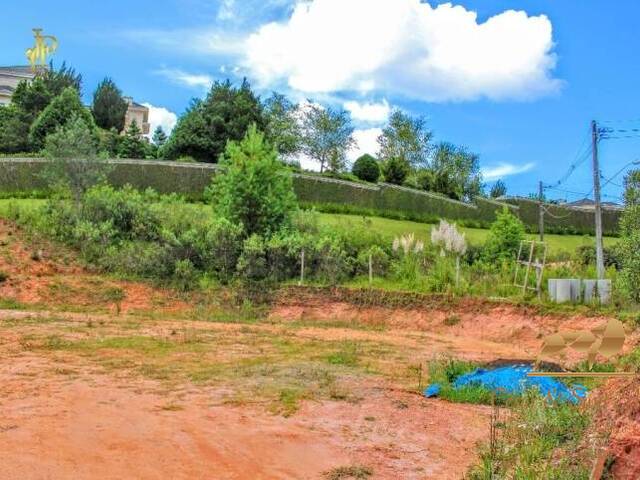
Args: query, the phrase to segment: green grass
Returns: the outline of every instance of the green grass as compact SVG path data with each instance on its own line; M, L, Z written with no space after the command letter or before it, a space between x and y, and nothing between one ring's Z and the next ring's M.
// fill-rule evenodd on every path
M515 402L510 403L510 414L504 419L493 417L492 422L496 433L490 440L489 444L481 448L480 463L471 470L466 478L473 480L491 480L497 478L508 478L516 480L530 480L544 478L563 480L587 480L594 453L591 448L578 448L582 443L587 428L591 421L589 412L585 409L567 403L551 404L537 394L531 392Z
M365 226L378 232L391 241L395 237L407 233L414 233L418 239L426 242L430 241L431 230L432 224L401 220L396 220L379 217L365 217L357 215L341 214L319 213L320 224L341 228L347 230L357 226ZM548 244L550 256L558 256L561 252L572 253L581 245L588 245L593 243L593 237L585 235L567 235L547 234L544 239ZM39 199L0 199L0 218L12 218L15 214L17 206L22 210L31 211L45 204L47 200ZM460 230L465 233L469 243L475 245L483 244L488 234L488 229L461 227ZM188 208L193 213L204 211L208 214L211 210L211 206L203 204L191 204ZM617 239L613 237L604 237L605 246L611 246L616 243ZM535 239L539 237L535 234L528 234L526 238Z
M395 220L378 217L364 217L355 215L319 213L319 217L321 224L342 228L346 230L358 226L364 225L380 233L391 240L395 237L407 233L414 233L419 240L430 242L432 224L428 224L409 221ZM561 252L572 253L581 245L589 245L593 243L593 237L582 235L564 235L550 234L544 236L548 246L550 256L558 256ZM466 236L469 243L475 245L482 245L487 238L488 230L484 229L461 227L460 229ZM613 237L604 237L604 246L611 246L618 240ZM538 239L537 234L527 234L528 239Z

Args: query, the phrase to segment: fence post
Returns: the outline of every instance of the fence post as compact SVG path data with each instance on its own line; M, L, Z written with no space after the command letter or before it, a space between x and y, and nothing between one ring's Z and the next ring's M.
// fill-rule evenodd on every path
M305 256L305 252L303 248L301 251L301 261L300 278L299 285L302 285L304 281L304 272Z
M370 252L368 261L369 267L369 284L371 287L373 278L372 261L372 255Z

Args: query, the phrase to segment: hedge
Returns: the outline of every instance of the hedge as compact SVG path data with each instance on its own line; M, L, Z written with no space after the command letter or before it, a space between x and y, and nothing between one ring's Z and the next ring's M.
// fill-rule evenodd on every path
M374 185L312 175L293 173L294 190L300 202L305 205L317 205L329 211L366 211L393 218L404 218L413 220L432 221L438 217L459 221L469 226L486 226L495 219L496 212L506 206L524 222L529 231L538 231L538 202L522 198L510 198L503 202L477 197L473 204L456 201L437 194L383 183ZM200 200L205 189L218 167L214 164L137 160L109 160L112 167L108 177L111 184L121 186L127 183L142 189L150 187L161 193L179 193L192 200ZM0 158L0 196L18 196L30 192L45 192L46 185L40 174L46 163L45 159L17 158ZM594 219L592 211L556 205L546 204L545 230L550 233L592 234ZM605 234L614 235L618 233L619 210L605 209L603 213L603 229Z

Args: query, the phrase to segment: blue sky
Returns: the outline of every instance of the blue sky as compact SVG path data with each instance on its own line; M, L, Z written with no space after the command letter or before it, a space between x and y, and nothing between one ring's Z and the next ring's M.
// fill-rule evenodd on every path
M638 1L552 0L518 1L462 0L451 5L434 1L420 4L418 0L317 0L302 2L291 0L219 0L111 1L97 3L75 0L17 2L4 1L0 45L0 65L25 64L24 50L32 44L31 27L43 27L44 33L58 36L60 47L53 61L65 60L84 75L84 100L89 102L94 87L106 75L111 76L126 94L152 106L153 121L167 125L186 108L191 98L203 96L210 81L227 78L238 81L245 75L262 95L276 89L300 101L306 98L351 110L361 150L373 150L375 136L390 108L398 107L416 115L425 115L437 139L461 144L480 154L482 167L490 180L502 176L511 193L526 194L536 190L538 179L550 184L559 179L581 152L591 120L627 120L640 118L638 99L640 65L637 60L640 43L636 25L640 9ZM640 138L605 140L600 144L603 176L608 177L639 156ZM560 187L571 192L586 193L591 189L590 158ZM621 175L603 189L609 201L620 195ZM573 199L582 196L549 190L549 196ZM639 122L610 124L616 126L640 126Z

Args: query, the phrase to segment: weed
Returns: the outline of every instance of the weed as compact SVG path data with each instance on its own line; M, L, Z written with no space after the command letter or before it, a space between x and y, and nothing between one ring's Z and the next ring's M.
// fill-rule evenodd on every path
M369 467L357 465L353 465L349 466L345 466L333 468L329 471L324 473L325 480L337 480L354 479L359 480L366 479L373 475L373 470Z
M461 320L459 316L454 314L446 317L443 322L445 326L453 326L458 324Z
M0 283L3 283L9 279L9 274L4 271L0 271Z
M339 350L327 356L327 362L333 365L353 366L357 365L359 360L358 349L358 344L354 342L344 342L344 343Z

